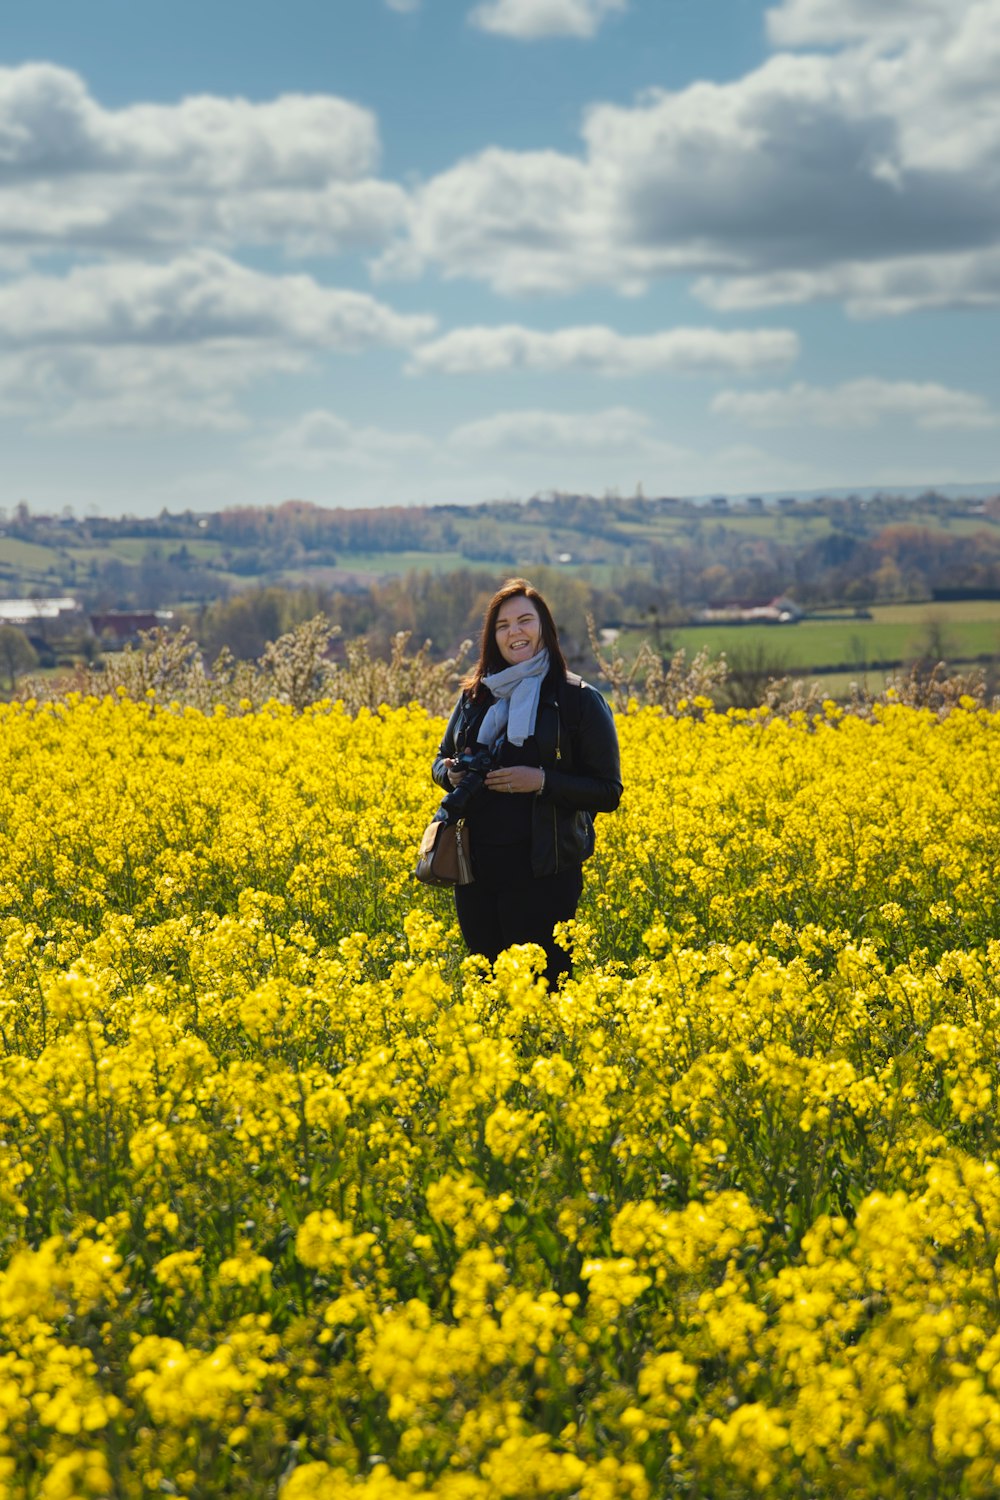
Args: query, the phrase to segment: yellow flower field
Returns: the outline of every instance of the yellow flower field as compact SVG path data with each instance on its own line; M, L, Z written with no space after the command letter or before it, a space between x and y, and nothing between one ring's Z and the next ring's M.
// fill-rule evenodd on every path
M155 1495L335 1500L723 1497L990 1497L1000 1492L1000 1180L996 1120L1000 1026L1000 718L970 704L946 717L893 705L864 722L829 705L816 719L635 710L619 719L626 793L619 813L601 820L573 941L576 976L554 997L538 982L539 951L514 948L491 970L461 952L448 894L417 886L409 874L417 838L438 797L427 772L442 726L416 707L350 717L334 704L208 716L148 699L0 707L0 1495L35 1500L132 1500Z

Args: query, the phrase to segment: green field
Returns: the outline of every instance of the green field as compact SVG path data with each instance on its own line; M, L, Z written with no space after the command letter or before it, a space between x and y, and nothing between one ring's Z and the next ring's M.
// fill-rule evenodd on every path
M926 653L958 662L1000 653L1000 600L874 606L869 620L848 616L833 620L805 620L793 625L695 626L663 630L660 650L685 648L689 657L706 648L713 657L725 653L732 662L765 659L774 675L800 675L838 664L861 670L878 661L907 662ZM627 631L617 642L624 654L632 655L641 633Z
M425 552L421 551L339 552L335 569L329 567L284 569L280 576L283 581L308 581L319 574L335 572L351 572L379 578L400 577L412 572L445 573L460 569L486 572L501 578L515 572L530 572L539 566L541 545L534 551L517 539L511 549L513 558L470 558L457 551ZM566 571L574 576L603 585L610 583L619 564L578 562L567 567ZM543 550L549 555L556 553L557 549L551 545Z
M413 550L396 551L338 552L336 567L339 571L347 571L376 576L381 578L416 571L439 573L470 566L493 568L505 566L496 562L474 563L457 551L426 552Z
M9 536L1 536L0 541L0 568L43 574L54 569L58 570L66 556L52 548Z

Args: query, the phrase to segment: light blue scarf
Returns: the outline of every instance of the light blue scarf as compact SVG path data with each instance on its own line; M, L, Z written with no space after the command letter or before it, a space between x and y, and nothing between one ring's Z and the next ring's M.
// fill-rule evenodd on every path
M506 728L508 741L520 747L534 731L542 681L549 668L549 652L544 647L529 660L511 665L498 672L483 677L482 681L496 699L485 715L477 737L479 743L492 747Z

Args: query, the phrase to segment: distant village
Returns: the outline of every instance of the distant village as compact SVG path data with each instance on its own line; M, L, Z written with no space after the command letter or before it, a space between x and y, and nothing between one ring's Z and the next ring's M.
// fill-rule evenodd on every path
M130 644L138 645L143 633L159 627L170 628L175 618L173 610L111 610L89 614L76 598L64 596L50 598L0 599L0 625L21 629L36 654L38 665L47 667L55 664L58 644L68 639L89 636L100 652L119 650Z
M873 493L822 497L712 497L700 502L663 497L555 494L522 502L360 509L323 507L297 500L270 507L235 506L210 514L105 517L37 514L24 502L0 513L0 595L0 674L10 686L30 672L71 671L135 644L153 630L190 628L210 663L226 650L238 660L257 661L267 644L320 613L339 629L341 643L363 637L382 655L403 632L445 659L476 634L484 600L503 574L526 573L540 583L556 604L565 646L582 667L589 661L590 623L617 636L651 635L658 651L670 650L674 632L696 626L731 629L766 626L782 636L801 621L869 619L875 606L923 601L1000 600L1000 493L988 486L975 495Z

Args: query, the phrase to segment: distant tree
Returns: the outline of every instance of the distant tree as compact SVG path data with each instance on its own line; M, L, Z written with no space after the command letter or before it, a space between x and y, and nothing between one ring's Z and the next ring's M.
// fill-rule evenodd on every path
M96 637L88 630L81 630L72 637L68 643L72 652L89 666L98 664L100 657L100 648Z
M0 667L6 675L11 693L16 690L16 681L18 674L36 666L38 662L37 654L23 631L16 627L4 624L0 629Z
M785 676L787 672L787 654L762 642L751 644L736 644L725 651L728 667L725 686L728 702L735 707L750 709L761 706L769 683Z
M167 602L173 595L173 576L177 570L164 560L160 546L153 546L142 558L139 564L137 585L143 608L157 608Z
M937 664L953 661L958 653L957 643L951 632L949 619L930 614L925 617L920 635L916 643L917 666L929 671Z
M322 610L326 601L315 590L271 588L244 590L227 599L215 601L199 613L196 628L198 642L211 660L225 647L240 660L257 660L266 646Z

